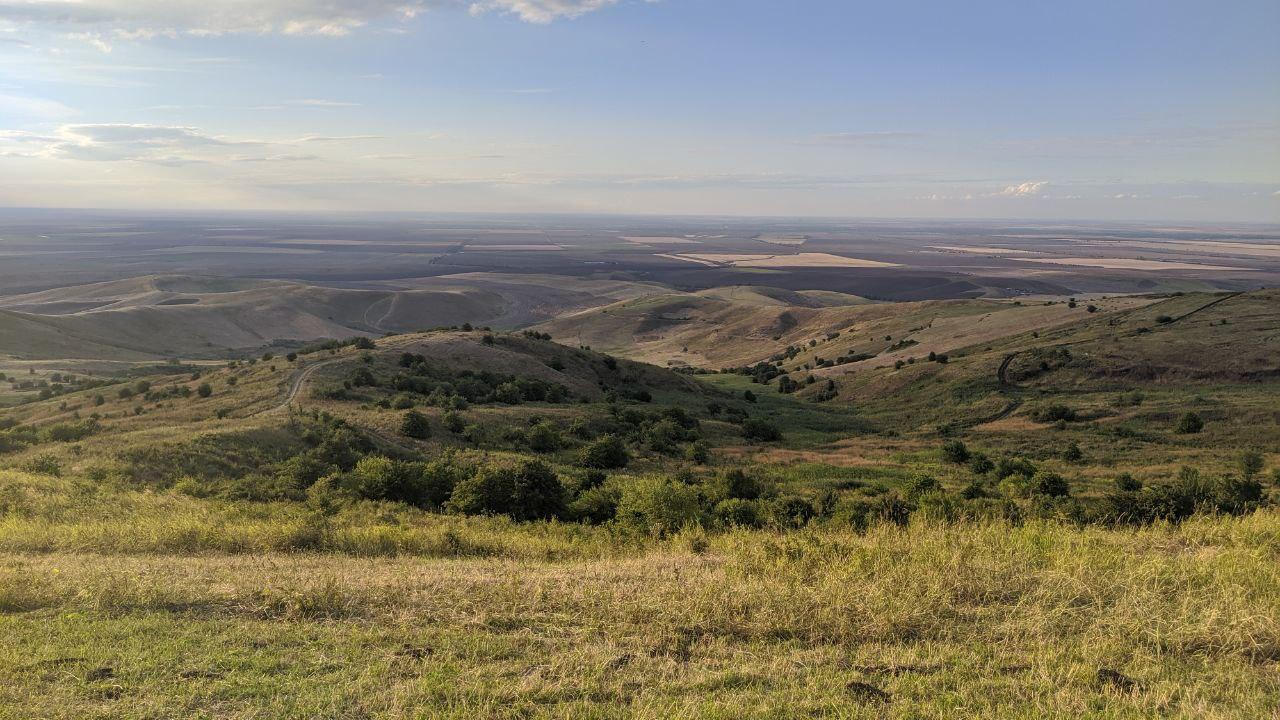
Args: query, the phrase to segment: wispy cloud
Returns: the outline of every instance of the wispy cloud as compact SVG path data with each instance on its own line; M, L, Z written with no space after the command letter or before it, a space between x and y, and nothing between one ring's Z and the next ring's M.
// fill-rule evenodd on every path
M360 103L341 101L326 99L299 99L288 101L287 104L296 106L330 108L344 108L359 107Z
M303 143L331 143L361 141L376 140L385 139L381 135L356 135L334 136L310 135L299 138L296 142Z
M245 163L280 163L303 162L314 161L322 159L320 156L312 154L273 154L275 155L253 156L234 156L230 159L234 162Z
M8 153L48 159L102 162L136 162L175 166L221 159L228 148L263 145L256 141L226 139L209 135L193 127L159 125L98 123L61 125L54 133L40 134L9 131L0 134L0 148L6 148Z
M404 22L432 9L467 8L473 15L494 12L509 14L531 23L547 23L563 18L573 18L617 3L613 0L408 0L0 0L0 21L18 25L35 24L78 32L79 38L110 52L112 39L135 40L184 35L205 36L239 33L340 37L378 21Z
M896 146L906 142L918 140L926 136L920 133L897 131L883 131L881 132L840 132L820 134L801 140L798 144L844 147L879 147Z
M67 118L75 114L75 110L60 102L43 98L12 94L0 94L0 114L40 119L45 120Z

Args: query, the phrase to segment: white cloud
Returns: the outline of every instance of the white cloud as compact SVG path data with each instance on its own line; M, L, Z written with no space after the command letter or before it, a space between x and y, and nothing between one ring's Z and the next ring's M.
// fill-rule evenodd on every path
M347 142L376 140L385 139L381 135L359 135L337 136L327 136L311 135L302 137L297 140L298 143L328 143Z
M1032 181L1006 187L997 194L1001 196L1012 197L1032 197L1038 195L1042 189L1046 187L1049 183L1045 181Z
M14 133L0 134L0 141L21 142L36 149L23 153L30 157L105 162L140 162L165 165L180 165L206 161L222 156L228 147L259 145L251 141L233 141L211 136L191 127L142 124L74 124L64 125L51 135L40 136Z
M469 5L473 14L495 11L515 15L528 22L547 23L563 18L571 19L608 6L616 4L617 0L477 0Z
M312 154L273 154L275 155L257 156L234 156L230 159L235 162L248 163L272 163L305 162L314 161L322 159L320 156Z
M514 15L527 22L546 23L562 18L572 18L615 4L616 0L389 0L0 0L0 23L35 24L68 29L80 29L75 35L109 52L111 39L134 40L183 34L203 36L239 33L297 35L339 37L379 20L408 20L428 10L452 7L466 7L474 14L497 12Z

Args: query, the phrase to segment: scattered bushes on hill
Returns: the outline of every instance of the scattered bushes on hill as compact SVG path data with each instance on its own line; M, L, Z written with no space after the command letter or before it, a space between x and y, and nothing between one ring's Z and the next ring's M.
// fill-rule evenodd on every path
M1176 480L1168 484L1136 488L1127 482L1106 498L1106 504L1101 514L1103 519L1116 523L1143 524L1159 521L1179 522L1198 512L1213 512L1237 515L1255 510L1263 500L1263 490L1261 484L1253 480L1231 477L1207 478L1196 469L1184 467Z

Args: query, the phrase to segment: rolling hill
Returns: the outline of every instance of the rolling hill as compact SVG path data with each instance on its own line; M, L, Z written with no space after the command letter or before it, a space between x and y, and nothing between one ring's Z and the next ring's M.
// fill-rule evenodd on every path
M563 342L584 345L655 364L684 365L717 369L766 361L793 346L801 348L808 359L872 354L887 362L922 351L948 352L967 345L1071 322L1087 314L1087 307L1057 303L992 300L952 300L871 304L813 295L755 289L755 295L739 291L661 295L625 301L552 320L538 327ZM1151 302L1142 298L1114 298L1096 301L1095 310L1103 314Z
M463 275L397 282L387 287L334 288L285 281L233 280L185 276L149 276L0 298L0 354L26 360L80 358L135 360L168 357L213 358L252 353L266 347L319 339L382 334L469 323L510 328L544 320L557 314L653 291L648 285L637 283L522 277L506 280L490 276Z

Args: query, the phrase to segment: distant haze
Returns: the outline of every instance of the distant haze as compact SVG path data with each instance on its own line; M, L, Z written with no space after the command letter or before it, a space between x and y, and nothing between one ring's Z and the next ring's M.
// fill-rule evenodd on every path
M0 0L0 207L143 209L683 214L1277 222L1280 216L1280 5L1271 0L1199 1L1087 0L1071 3L927 0L913 3L741 0Z

